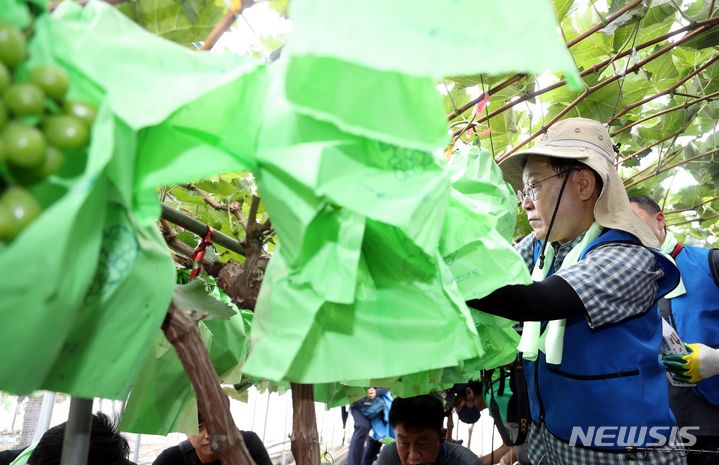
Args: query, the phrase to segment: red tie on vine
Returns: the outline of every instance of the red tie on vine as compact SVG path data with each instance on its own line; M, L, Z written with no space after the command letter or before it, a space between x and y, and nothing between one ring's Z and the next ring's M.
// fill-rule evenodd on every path
M208 230L205 236L194 251L192 258L192 270L189 277L189 280L193 280L199 273L201 269L201 262L204 257L206 251L206 247L212 245L212 239L213 231L212 227L208 226Z

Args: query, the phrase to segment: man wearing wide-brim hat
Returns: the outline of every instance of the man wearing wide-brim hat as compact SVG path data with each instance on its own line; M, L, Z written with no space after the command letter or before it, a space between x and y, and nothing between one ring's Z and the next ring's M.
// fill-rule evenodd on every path
M533 423L529 438L530 459L534 465L625 464L630 456L639 464L684 464L683 451L670 452L677 442L670 432L676 421L669 407L665 371L658 358L662 339L661 318L656 306L657 299L672 290L678 282L678 270L657 248L658 242L650 230L632 210L622 182L614 166L612 142L606 129L598 122L583 118L568 118L549 128L545 136L532 148L510 156L500 165L508 182L516 189L533 231L516 246L532 272L533 285L508 285L481 299L467 302L475 309L525 322L519 347L523 360Z

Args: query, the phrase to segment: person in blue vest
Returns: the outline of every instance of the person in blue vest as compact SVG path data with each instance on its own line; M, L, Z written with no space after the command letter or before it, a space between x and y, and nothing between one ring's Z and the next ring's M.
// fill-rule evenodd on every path
M701 429L696 434L698 441L691 449L716 451L716 455L699 452L689 452L687 459L688 465L706 465L719 463L719 375L719 339L719 249L713 249L683 245L667 230L663 212L654 200L646 196L630 197L633 209L653 231L662 246L662 250L673 257L681 273L682 284L659 303L664 319L675 328L681 340L685 341L689 354L682 356L671 355L664 358L665 365L674 372L674 378L684 382L697 383L695 388L669 385L670 403L680 425L697 426Z
M661 317L655 302L676 287L679 279L677 267L657 249L658 241L644 222L632 210L622 182L614 166L615 147L602 123L584 118L569 118L552 125L534 147L511 155L499 165L506 179L516 190L533 232L515 246L532 272L532 285L507 285L484 297L466 302L474 309L524 322L519 346L529 395L532 424L528 439L529 457L533 465L616 464L630 463L679 465L687 462L671 433L677 422L669 406L665 370L659 359L662 336Z
M389 425L389 413L392 402L392 395L388 389L371 387L367 392L367 396L351 404L350 409L354 422L354 430L350 442L347 460L347 465L372 465L377 457L385 438L394 438L394 432Z

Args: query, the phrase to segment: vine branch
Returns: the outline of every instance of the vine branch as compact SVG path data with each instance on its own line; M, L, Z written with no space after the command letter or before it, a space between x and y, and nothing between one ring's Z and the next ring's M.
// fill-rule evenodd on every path
M209 226L208 225L188 216L177 210L163 203L162 206L162 218L187 230L203 238L207 234ZM227 249L235 252L243 256L247 255L245 249L241 243L235 239L219 231L213 230L213 242Z
M659 97L670 93L705 69L710 66L718 60L719 60L719 56L715 56L698 68L667 89L647 97L641 100L631 104L624 108L624 109L613 116L608 120L607 124L610 124L628 112L642 105Z
M665 212L665 215L673 214L677 214L683 212L696 210L698 208L706 204L710 203L714 201L719 200L719 196L715 196L715 197L695 205L691 207L680 209L673 210L668 212Z
M698 222L700 223L708 221L719 218L719 213L708 217L693 219L680 222L671 223L667 223L667 226L674 226L681 225L689 223Z
M627 189L658 175L665 172L683 165L696 160L713 154L719 152L719 148L715 148L706 152L693 156L673 165L665 167L648 176L646 176L629 184L624 186Z
M634 0L622 8L618 10L613 14L604 19L601 23L595 26L584 33L568 42L567 43L567 47L570 48L588 37L598 31L602 29L630 10L642 3L643 0Z
M587 89L548 123L544 125L536 132L503 155L497 160L500 162L511 155L546 131L563 116L594 92L620 79L622 76L616 74L611 77L594 85ZM643 66L652 61L702 32L704 29L700 28L673 43L669 44L643 60L628 68L624 75L639 70ZM713 58L677 84L676 87L714 62L719 59L719 56ZM642 101L645 103L670 91L664 91ZM621 112L610 119L610 122L630 110L626 109Z
M612 138L630 128L652 119L677 110L685 109L702 101L710 101L719 98L719 92L716 92L703 97L698 97L691 101L654 113L634 122L628 124L622 127L610 134ZM680 95L679 93L675 93L676 95Z
M206 51L211 50L223 34L229 30L243 10L255 3L251 0L241 0L240 10L228 10L226 13L214 27L205 40L200 48L200 50Z
M704 31L719 23L719 18L713 18L705 21L693 23L643 43L635 46L634 49L638 51L664 41L676 35L692 30L700 29ZM476 122L480 124L493 117L519 104L538 96L556 89L565 85L566 80L560 80L559 82L538 90L528 93L490 113L485 117L479 118ZM624 57L632 53L632 49L628 49L617 54L579 73L582 78L595 73L603 69L612 62ZM483 94L479 96L461 107L457 111L452 113L448 116L448 120L452 120L478 103L483 98ZM521 79L524 75L516 75L494 88L492 88L487 92L490 96L496 93Z
M207 204L214 209L220 211L228 211L234 215L239 221L242 227L246 232L246 219L242 211L242 202L233 202L229 204L222 204L213 199L207 192L193 184L181 185L187 190L195 192L202 197L206 204Z

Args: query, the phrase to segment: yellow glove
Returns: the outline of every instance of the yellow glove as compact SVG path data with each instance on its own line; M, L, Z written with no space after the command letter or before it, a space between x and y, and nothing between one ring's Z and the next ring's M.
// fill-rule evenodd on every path
M700 343L684 344L688 354L675 354L664 356L662 361L667 369L675 380L694 384L702 380L719 374L719 350L712 348Z

